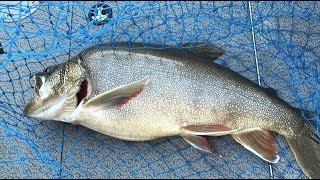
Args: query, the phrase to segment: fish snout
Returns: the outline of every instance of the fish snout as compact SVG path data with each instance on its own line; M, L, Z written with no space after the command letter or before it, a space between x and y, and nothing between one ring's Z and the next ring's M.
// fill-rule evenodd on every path
M29 117L30 117L31 111L30 113L30 108L29 103L24 109L23 114L24 116Z
M23 113L23 114L25 117L29 117L29 113L24 110Z
M29 117L33 117L33 115L35 111L35 107L36 103L35 100L33 100L29 102L24 109L23 114L24 116Z

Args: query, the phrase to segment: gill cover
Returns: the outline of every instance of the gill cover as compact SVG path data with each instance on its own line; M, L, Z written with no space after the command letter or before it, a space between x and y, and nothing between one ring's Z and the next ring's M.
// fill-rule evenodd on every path
M77 94L80 90L80 86L82 82L85 78L85 71L81 64L81 62L78 57L76 57L69 60L65 63L54 66L48 68L43 72L35 74L32 78L33 78L35 82L34 93L35 98L25 107L24 111L24 115L38 119L45 120L53 120L64 121L71 113L76 107L78 102Z

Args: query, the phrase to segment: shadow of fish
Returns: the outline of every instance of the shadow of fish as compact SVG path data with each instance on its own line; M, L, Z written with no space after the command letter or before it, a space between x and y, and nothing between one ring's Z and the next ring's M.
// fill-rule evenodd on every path
M292 107L268 90L263 88L234 72L220 65L210 62L222 55L224 51L215 46L198 43L192 44L202 46L198 48L190 48L142 49L142 44L134 43L129 50L126 44L118 44L116 49L108 45L101 45L84 50L78 55L61 64L47 68L44 72L38 73L32 77L35 81L34 93L35 97L25 108L24 115L43 120L56 120L81 125L110 136L124 140L137 141L145 141L162 137L179 135L194 147L209 152L214 153L205 136L217 136L230 135L247 149L268 162L275 163L279 161L278 151L272 133L276 132L284 136L288 142L298 163L305 174L311 178L320 178L320 142L319 138L304 121L300 115L300 111Z

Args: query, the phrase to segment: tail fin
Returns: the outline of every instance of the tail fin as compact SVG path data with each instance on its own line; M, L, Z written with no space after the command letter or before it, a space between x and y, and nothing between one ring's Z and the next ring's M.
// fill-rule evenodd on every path
M286 138L296 159L296 160L303 171L309 178L313 178L318 179L320 178L320 139L317 134L315 134L308 124L305 123L304 128L294 137L290 137Z

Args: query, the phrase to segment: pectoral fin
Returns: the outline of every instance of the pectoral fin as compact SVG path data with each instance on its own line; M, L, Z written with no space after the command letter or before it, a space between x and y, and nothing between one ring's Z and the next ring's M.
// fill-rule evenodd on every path
M182 134L181 137L194 147L200 150L206 151L207 152L214 153L214 151L211 147L207 139L207 138L200 136L191 135L187 134Z
M130 100L138 95L142 92L149 81L148 77L141 80L134 82L130 84L124 85L111 90L107 91L96 96L84 103L84 107L87 108L93 108L99 110L112 107L116 107L120 108Z
M245 132L246 133L232 134L233 138L247 149L255 154L261 158L271 163L277 163L279 160L278 151L273 137L272 132L265 130L253 130L255 131Z
M225 125L191 125L187 126L184 126L179 129L185 133L194 135L198 135L215 136L220 136L230 134L237 131Z

